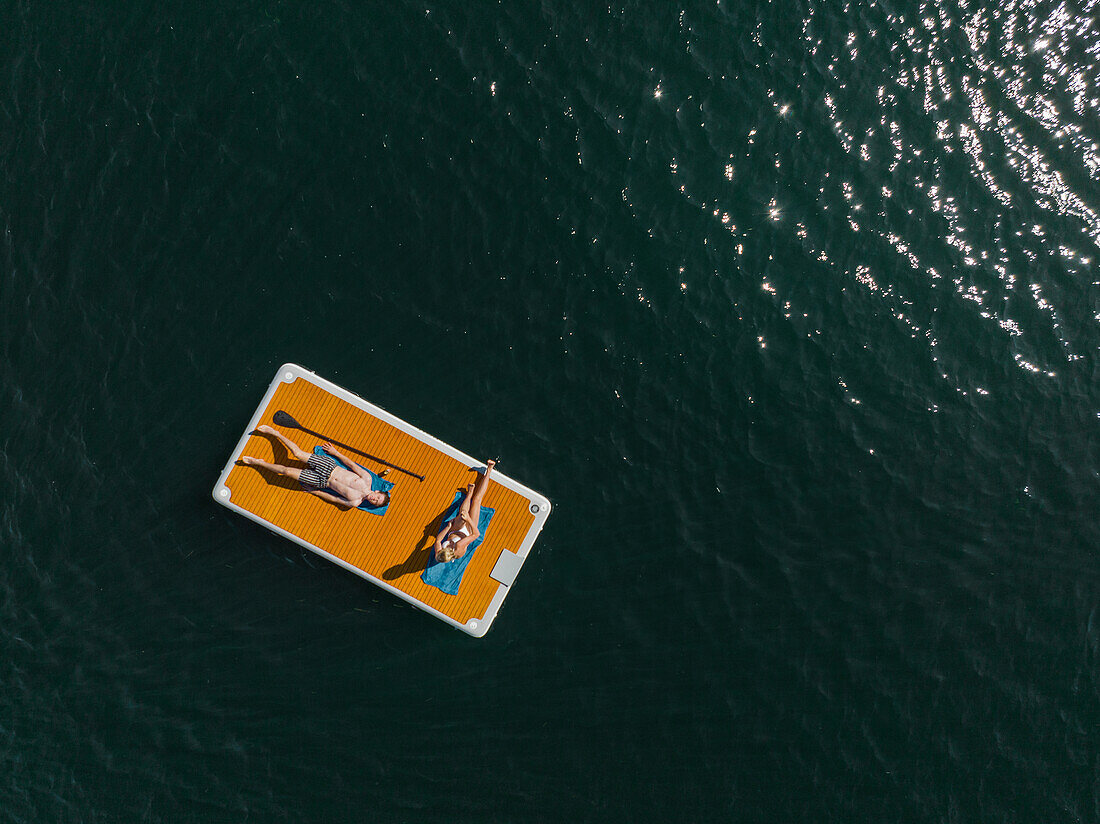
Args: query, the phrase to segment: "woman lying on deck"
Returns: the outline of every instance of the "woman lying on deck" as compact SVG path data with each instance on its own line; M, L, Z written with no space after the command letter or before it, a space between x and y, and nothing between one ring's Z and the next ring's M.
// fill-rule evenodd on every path
M328 454L324 456L308 453L270 426L262 425L256 428L258 432L274 436L285 445L295 459L308 465L305 469L282 466L255 457L241 456L242 464L262 468L298 481L307 491L329 502L344 508L355 508L365 502L372 506L384 506L389 500L388 493L372 490L370 473L342 454L331 443L325 442L321 448ZM337 465L333 457L353 469L349 470ZM327 487L336 492L338 497L323 491Z
M434 542L434 553L436 561L448 563L463 557L466 553L466 547L480 536L478 525L480 519L481 505L495 461L489 459L486 463L486 469L476 483L468 485L465 497L456 516L444 525Z

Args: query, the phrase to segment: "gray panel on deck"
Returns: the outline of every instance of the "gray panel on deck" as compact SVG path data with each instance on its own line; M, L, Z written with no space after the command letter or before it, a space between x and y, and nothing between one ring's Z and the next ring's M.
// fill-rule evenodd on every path
M523 559L514 553L508 550L503 550L490 575L493 579L506 586L511 586L522 565Z

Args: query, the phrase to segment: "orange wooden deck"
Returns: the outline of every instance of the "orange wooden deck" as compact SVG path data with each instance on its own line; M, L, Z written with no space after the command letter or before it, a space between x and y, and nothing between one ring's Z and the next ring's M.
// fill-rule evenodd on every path
M355 509L344 510L304 491L296 482L237 462L224 479L232 504L367 573L461 624L482 618L501 585L489 576L504 548L516 552L533 524L530 499L492 480L482 504L496 510L485 537L465 571L458 593L451 596L423 583L420 578L443 513L458 492L478 477L467 465L363 409L329 393L301 376L289 383L279 383L258 420L271 425L275 410L284 410L306 428L424 476L424 482L393 469L385 479L395 484L386 515L380 516ZM290 466L300 466L275 439L264 434L252 434L232 459L247 455ZM300 430L274 427L307 452L323 440ZM345 453L377 473L386 467L352 452Z

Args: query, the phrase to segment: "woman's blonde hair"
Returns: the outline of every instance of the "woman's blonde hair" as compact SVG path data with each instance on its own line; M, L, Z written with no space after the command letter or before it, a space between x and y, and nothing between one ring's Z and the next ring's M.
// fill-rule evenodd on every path
M436 557L437 561L445 563L452 562L455 558L455 552L452 546L443 546L437 554Z

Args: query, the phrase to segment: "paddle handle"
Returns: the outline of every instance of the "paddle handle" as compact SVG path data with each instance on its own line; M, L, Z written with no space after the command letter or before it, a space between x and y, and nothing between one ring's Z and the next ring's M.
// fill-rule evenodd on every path
M275 424L290 428L296 428L322 439L329 440L322 435L302 425L288 413L283 410L277 410L273 415L272 419ZM342 443L338 443L340 446L369 459L416 478L421 482L425 480L424 476L413 472L397 465L384 460Z

